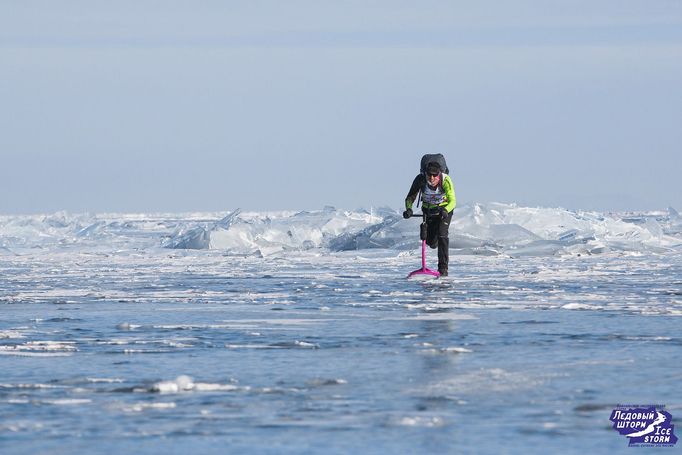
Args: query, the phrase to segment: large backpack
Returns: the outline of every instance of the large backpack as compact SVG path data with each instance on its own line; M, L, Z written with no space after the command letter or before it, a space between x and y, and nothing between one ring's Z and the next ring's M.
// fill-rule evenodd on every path
M449 170L446 163L445 159L443 155L439 153L440 154L425 154L421 159L421 164L420 169L421 175L426 176L428 164L434 162L440 164L441 172L445 174L449 174ZM421 198L421 194L423 190L420 191L417 197L417 206L418 208ZM442 189L442 178L438 186Z
M449 170L447 166L445 158L442 154L438 153L439 154L425 154L421 159L421 163L420 172L425 176L428 164L434 162L439 164L442 172L449 175Z

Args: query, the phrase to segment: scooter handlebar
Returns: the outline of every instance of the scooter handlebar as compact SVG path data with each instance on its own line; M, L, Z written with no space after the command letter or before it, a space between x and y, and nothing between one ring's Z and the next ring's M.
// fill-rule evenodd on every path
M408 217L406 218L416 218L414 217L424 218L440 216L439 212L437 212L430 214L422 212L423 213L416 214L418 213L414 213Z

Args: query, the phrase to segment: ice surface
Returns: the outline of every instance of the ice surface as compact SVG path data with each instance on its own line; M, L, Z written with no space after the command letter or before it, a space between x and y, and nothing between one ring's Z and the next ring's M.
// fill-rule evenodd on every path
M403 220L395 210L345 211L328 208L311 212L70 215L0 217L0 436L4 453L129 453L243 453L615 453L628 443L605 426L614 403L655 401L680 410L678 353L682 344L682 259L680 218L676 211L611 214L497 204L478 204L457 209L451 232L450 277L420 282L404 279L419 263L418 219ZM427 263L431 267L436 255L430 250Z

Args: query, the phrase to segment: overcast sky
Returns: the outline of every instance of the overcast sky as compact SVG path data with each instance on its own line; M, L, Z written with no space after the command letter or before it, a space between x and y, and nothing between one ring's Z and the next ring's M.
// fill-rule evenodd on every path
M343 1L141 1L0 1L0 213L99 212L314 209L329 205L347 209L387 205L399 209L424 153L444 153L461 203L500 201L522 205L607 210L682 208L682 0Z

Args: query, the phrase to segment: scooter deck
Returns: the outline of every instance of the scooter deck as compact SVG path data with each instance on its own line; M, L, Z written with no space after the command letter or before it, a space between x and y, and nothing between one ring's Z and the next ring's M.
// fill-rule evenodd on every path
M426 266L426 241L422 239L422 268L412 271L407 277L408 279L419 275L431 276L436 278L440 277L440 272L429 269Z

